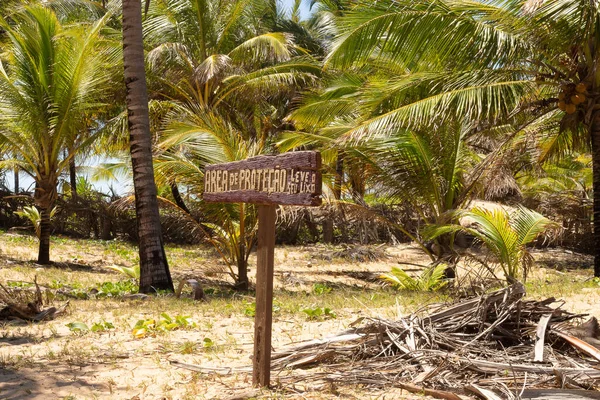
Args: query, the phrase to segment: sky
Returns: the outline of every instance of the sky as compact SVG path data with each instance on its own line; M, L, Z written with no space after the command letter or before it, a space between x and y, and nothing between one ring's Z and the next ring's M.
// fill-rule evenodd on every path
M308 18L310 14L310 10L309 8L310 4L310 0L302 0L301 9L300 8L301 13L301 17L302 19L306 19ZM284 9L291 10L293 6L294 2L294 0L279 0L283 5Z

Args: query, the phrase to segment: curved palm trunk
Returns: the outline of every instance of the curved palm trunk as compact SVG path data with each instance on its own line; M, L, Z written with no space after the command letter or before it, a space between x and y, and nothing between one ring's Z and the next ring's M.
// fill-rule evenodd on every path
M173 285L164 248L160 223L156 188L152 160L152 147L149 123L148 100L145 72L142 27L141 0L123 0L123 28L124 74L127 91L127 99L128 120L130 135L130 149L132 161L136 211L139 240L140 270L140 293L148 293L159 289L173 291Z
M592 146L592 159L593 181L593 220L594 242L594 277L600 277L600 112L595 112L592 125L590 131Z
M178 187L176 183L171 183L170 186L171 190L174 200L178 207L188 214L191 214L189 209L187 207L179 191Z

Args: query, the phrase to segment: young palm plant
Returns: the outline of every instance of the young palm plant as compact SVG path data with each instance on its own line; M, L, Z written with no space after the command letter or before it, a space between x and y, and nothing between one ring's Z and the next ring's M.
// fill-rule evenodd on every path
M205 164L242 160L265 152L263 145L260 141L245 138L243 134L234 127L216 116L208 114L178 113L181 120L177 122L170 122L163 133L161 140L156 146L157 154L155 162L157 174L157 182L164 185L169 183L175 176L178 183L184 185L193 193L197 195L203 192L204 168ZM207 221L200 222L206 232L212 232L212 237L207 238L228 266L231 274L234 278L238 289L246 290L250 287L247 273L249 255L255 243L257 224L256 208L249 204L211 204L201 203ZM232 270L233 265L237 268L237 273Z
M50 261L50 214L57 197L57 186L60 175L68 169L70 160L79 151L89 146L96 139L95 135L87 136L85 140L79 140L85 128L85 117L103 108L102 101L108 93L112 67L118 64L118 49L108 42L103 35L103 29L110 17L110 13L95 22L64 27L51 8L33 4L12 15L10 23L0 17L0 27L5 31L9 41L5 48L5 58L0 65L0 145L4 153L14 156L14 160L3 161L8 165L18 165L22 171L28 171L35 181L34 202L40 213L40 237L38 263L47 265ZM65 149L73 150L65 156Z
M392 267L392 271L390 273L382 274L380 278L391 285L398 290L421 291L436 291L442 289L448 284L449 280L445 278L445 272L447 268L446 264L442 263L425 268L419 276L413 277L399 267Z
M433 238L446 233L462 230L472 235L483 243L493 256L496 263L500 266L505 277L509 283L521 276L525 282L529 270L533 264L533 259L528 251L526 246L546 231L560 227L556 223L536 212L523 207L518 207L511 215L503 209L491 209L475 208L471 211L459 213L464 221L469 221L475 227L469 228L455 225L437 226L429 226L427 232L428 236Z

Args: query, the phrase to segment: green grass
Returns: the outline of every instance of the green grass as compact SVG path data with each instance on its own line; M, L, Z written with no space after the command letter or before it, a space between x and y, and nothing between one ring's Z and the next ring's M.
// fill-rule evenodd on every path
M582 289L589 288L596 288L600 289L600 285L589 276L583 275L583 276L579 273L568 273L562 275L556 273L547 279L543 280L532 280L526 283L526 288L528 296L536 298L548 297L565 298L582 292Z

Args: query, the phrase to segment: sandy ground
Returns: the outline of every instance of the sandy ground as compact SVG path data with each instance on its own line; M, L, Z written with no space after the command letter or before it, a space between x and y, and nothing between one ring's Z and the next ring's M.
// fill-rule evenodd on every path
M36 325L0 325L0 399L223 399L251 388L251 375L248 370L253 347L253 319L243 314L244 304L253 300L249 297L233 300L233 306L223 299L207 304L164 298L145 300L73 300L68 314L56 320ZM327 282L337 291L365 291L377 296L379 285L375 277L399 263L425 264L427 260L416 246L401 246L384 248L389 257L378 262L347 262L335 257L333 249L324 246L300 248L281 247L276 250L276 300L282 291L309 292L315 283ZM300 341L326 337L344 330L359 317L364 315L391 318L399 312L404 312L402 296L391 295L385 302L359 300L355 294L350 294L345 307L343 297L335 310L338 315L335 319L308 321L303 312L274 313L273 346L275 350ZM390 390L375 390L332 385L315 389L301 385L277 385L274 390L261 392L258 398L337 399L421 399L426 397ZM133 337L131 328L137 319L154 318L163 311L173 315L180 313L191 316L198 326L194 329L171 331L139 339ZM547 257L544 251L536 255L544 266L535 273L549 283L565 273L580 281L590 270L578 270L590 259L583 256L579 258L562 252ZM0 248L5 259L0 261L0 280L31 278L36 266L23 262L31 258L32 246L0 243ZM599 317L600 286L577 293L566 293L570 310L590 313ZM75 320L87 322L111 321L117 328L108 332L90 332L83 334L73 333L64 325ZM219 262L204 257L195 266L183 265L173 267L175 276L202 275L203 271L215 271ZM84 256L77 250L79 261L92 265L118 261L101 252L89 250ZM578 260L573 272L555 272L552 262L561 258ZM206 374L177 368L170 364L171 359L204 367ZM57 257L73 261L74 255L64 251ZM204 345L206 337L216 344L210 348ZM84 272L73 272L73 279L81 277ZM275 384L284 377L273 376L272 380ZM116 281L118 276L110 274L106 277Z

